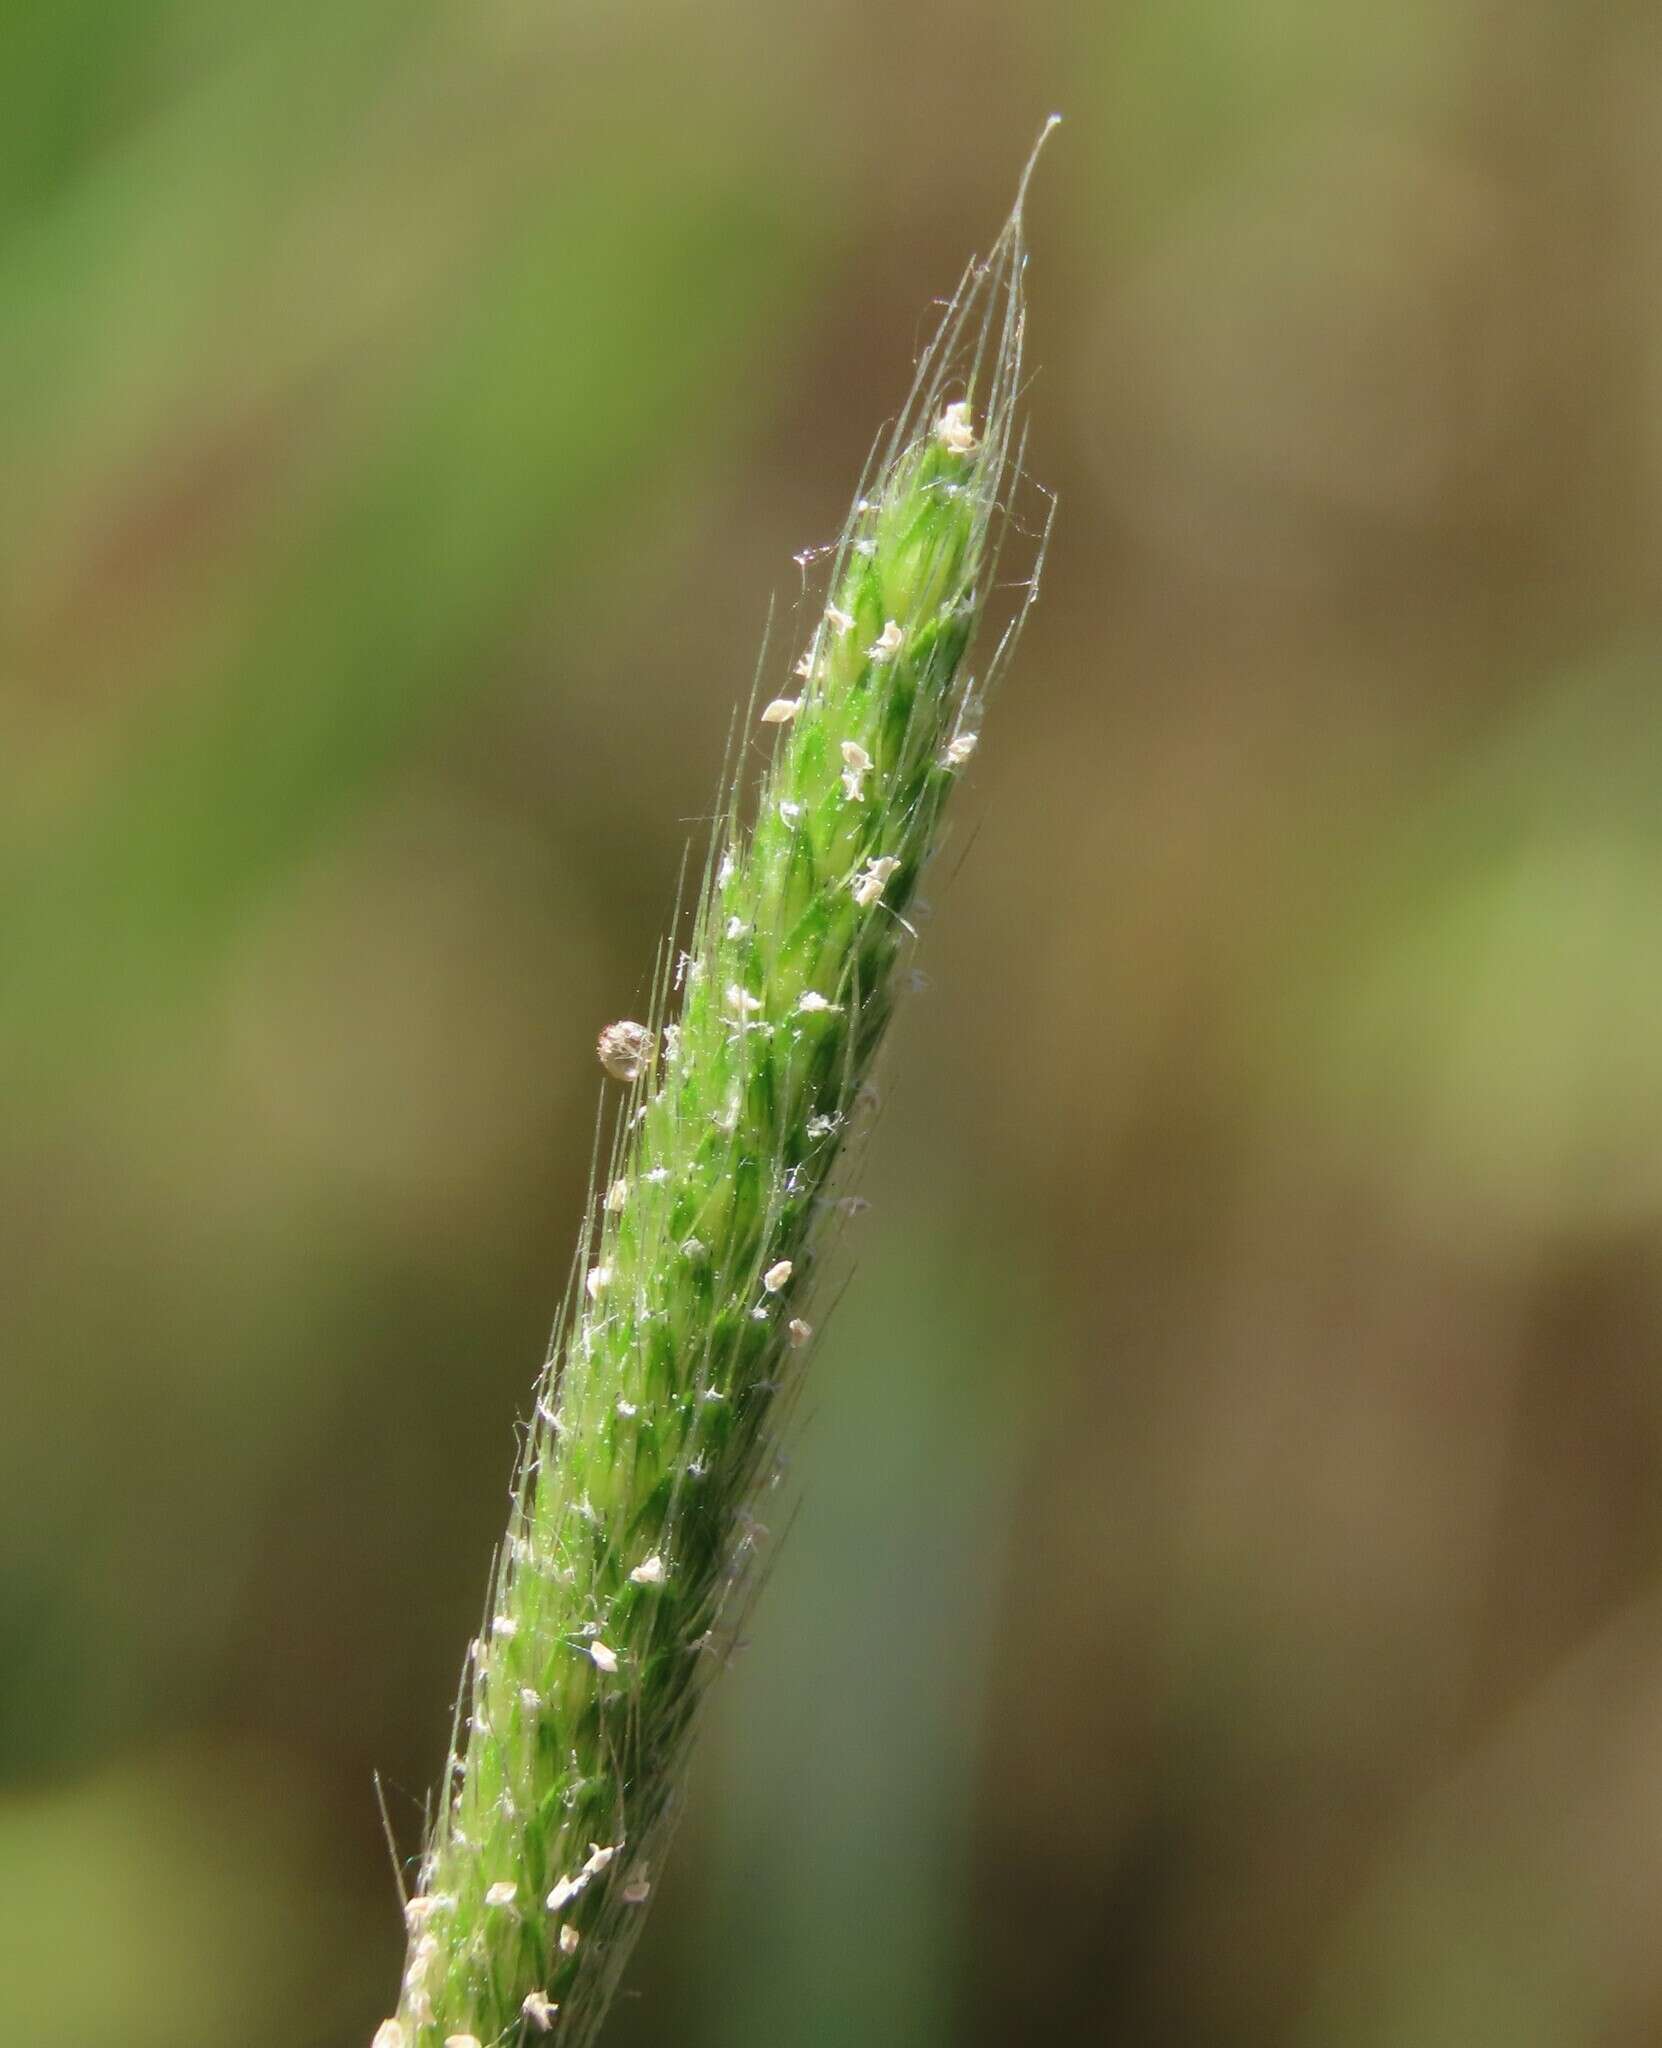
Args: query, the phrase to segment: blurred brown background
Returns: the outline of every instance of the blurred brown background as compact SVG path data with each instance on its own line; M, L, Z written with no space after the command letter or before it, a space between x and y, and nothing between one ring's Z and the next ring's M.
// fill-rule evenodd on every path
M513 1437L568 1259L589 1155L597 1025L633 1008L767 616L800 547L829 539L938 296L995 231L1042 116L1065 111L1032 203L1033 472L1062 498L1043 602L986 733L872 1164L853 1280L815 1369L796 1523L699 1760L689 1815L610 2037L616 2048L1125 2043L1144 2048L1630 2048L1662 2037L1662 760L1662 25L1652 7L1493 0L1125 0L1032 6L399 0L54 0L0 17L0 1303L0 2022L20 2048L97 2032L133 2048L328 2048L365 2041L395 1982L401 1937L371 1774L412 1850L504 1502Z

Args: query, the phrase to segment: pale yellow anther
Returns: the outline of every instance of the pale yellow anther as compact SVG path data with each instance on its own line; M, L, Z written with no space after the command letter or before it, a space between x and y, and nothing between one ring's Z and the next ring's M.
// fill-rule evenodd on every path
M404 1980L407 1985L419 1984L438 1952L439 1944L436 1935L424 1934L416 1944L410 1957Z
M792 1348L802 1348L811 1340L813 1333L812 1325L800 1317L791 1320L787 1326L787 1335Z
M973 755L978 745L978 735L974 733L960 733L949 742L942 757L942 765L954 769L963 766Z
M561 1926L557 1939L561 1952L568 1955L574 1953L580 1944L581 1938L579 1930L568 1922Z
M517 1892L517 1886L513 1880L501 1880L489 1886L484 1895L484 1903L491 1907L504 1907L513 1905Z
M766 1291L773 1294L781 1292L791 1279L794 1269L793 1263L788 1260L781 1260L769 1268L763 1275L763 1284Z
M866 869L856 874L851 884L855 902L862 908L872 907L881 897L888 880L899 866L899 861L890 855L871 859Z
M597 1638L588 1645L588 1653L596 1667L603 1673L611 1674L616 1673L619 1667L618 1652Z
M667 1576L667 1568L661 1555L654 1553L631 1571L629 1575L631 1582L643 1586L656 1586L665 1583Z
M586 1291L590 1299L597 1301L612 1279L612 1268L602 1264L589 1269L585 1283Z
M973 453L977 445L976 437L971 421L971 410L968 401L956 401L947 405L935 425L936 437L948 453L961 456Z
M891 661L903 643L904 635L898 623L892 619L887 621L877 638L867 650L868 658L875 663L882 664Z
M790 723L798 714L802 705L800 698L776 698L768 703L759 715L762 724L779 725Z
M521 2009L523 2016L542 2032L550 2032L559 2010L558 2004L550 2000L545 1991L538 1990L530 1993L523 2001Z
M853 630L856 622L852 615L833 604L828 606L825 615L828 622L839 634L845 634Z
M840 747L846 770L841 778L844 797L851 802L861 801L864 796L864 779L872 767L871 757L858 742L844 741Z

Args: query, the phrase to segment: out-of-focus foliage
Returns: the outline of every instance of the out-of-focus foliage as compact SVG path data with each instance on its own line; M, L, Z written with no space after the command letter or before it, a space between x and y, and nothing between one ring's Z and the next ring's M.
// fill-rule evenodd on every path
M1114 0L1103 6L692 6L58 0L0 16L0 1258L5 1404L0 1446L0 2015L19 2042L107 2024L132 2048L365 2041L395 1983L401 1939L371 1777L413 1849L589 1163L596 1026L633 1008L776 589L835 527L877 416L904 396L921 301L991 237L1043 114L1066 112L1032 205L1033 470L1065 500L1044 598L974 768L982 823L924 954L935 985L904 1022L850 1288L827 1332L802 1446L803 1503L735 1672L612 2037L626 2043L1050 2043L1637 2048L1662 2032L1654 1901L1662 1890L1662 940L1662 30L1643 7Z

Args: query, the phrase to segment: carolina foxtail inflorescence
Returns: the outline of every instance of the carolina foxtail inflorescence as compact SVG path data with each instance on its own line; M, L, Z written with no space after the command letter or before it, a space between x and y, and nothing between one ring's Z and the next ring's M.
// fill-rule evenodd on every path
M789 688L755 715L779 736L751 824L741 824L735 776L684 953L667 952L649 1021L608 1025L597 1046L604 1070L625 1091L529 1430L488 1616L469 1657L448 1784L406 1913L409 1941L402 1995L375 2048L500 2048L541 2038L592 2041L650 1892L695 1714L753 1582L761 1532L752 1512L774 1469L778 1437L812 1329L805 1311L829 1190L895 1000L913 898L948 795L976 748L978 709L1036 590L1037 559L977 687L966 661L988 608L1009 488L1021 465L1015 430L1022 353L1024 249L1020 200L989 258L967 273L847 522Z

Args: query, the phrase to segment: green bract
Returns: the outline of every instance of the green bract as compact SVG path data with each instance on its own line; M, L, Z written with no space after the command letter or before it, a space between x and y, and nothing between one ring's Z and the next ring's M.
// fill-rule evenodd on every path
M762 708L758 722L781 735L748 830L741 825L736 781L685 952L667 957L655 1016L602 1034L601 1061L625 1086L609 1174L597 1195L539 1396L489 1614L464 1685L452 1781L407 1909L410 1950L398 2015L380 2030L379 2048L592 2038L646 1903L695 1713L753 1581L755 1500L771 1478L778 1435L811 1328L804 1314L832 1173L861 1110L861 1090L893 1006L912 900L950 790L974 749L978 695L965 663L987 607L1012 458L1022 346L1020 204L988 262L970 270L921 369L908 407L851 513L790 691ZM996 670L1036 586L1030 576L990 666Z

